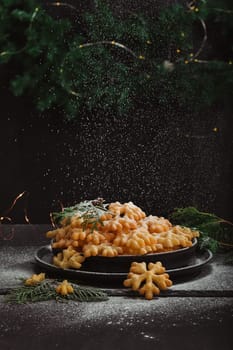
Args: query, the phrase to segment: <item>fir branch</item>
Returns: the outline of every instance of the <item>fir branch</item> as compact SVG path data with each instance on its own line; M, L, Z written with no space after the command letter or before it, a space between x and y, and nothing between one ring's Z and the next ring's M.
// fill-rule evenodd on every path
M198 239L200 248L207 248L214 252L215 252L220 248L226 248L228 249L233 247L233 224L230 222L219 217L214 214L199 211L196 207L188 207L186 208L178 208L170 215L170 219L173 223L196 229L200 231L200 238Z
M104 204L104 200L101 198L93 200L86 200L77 204L74 206L65 208L60 212L56 212L52 213L52 219L55 224L60 225L65 225L69 224L72 217L77 217L82 219L82 226L84 230L88 227L93 231L99 226L97 225L103 225L101 217L104 213L109 212L107 208L108 204Z
M12 290L6 295L6 302L13 303L21 304L29 302L36 302L53 300L60 301L67 301L69 300L83 302L99 301L103 301L108 299L107 294L101 290L96 288L84 287L71 283L74 289L74 293L63 296L56 292L55 288L59 280L53 280L47 279L34 286L22 286Z
M106 293L101 290L94 288L90 288L78 286L80 287L76 288L78 287L74 287L74 293L72 294L70 294L66 297L70 300L76 300L82 302L101 301L107 300L108 298Z
M54 287L48 280L44 280L44 281L34 286L28 286L22 285L24 286L11 290L8 295L7 293L6 300L8 302L22 304L28 302L44 301L52 299L56 299L57 295L57 294Z
M201 232L200 233L200 237L198 239L198 245L201 250L205 249L209 249L214 253L216 253L218 251L219 247L219 243L214 239L208 236L208 234Z
M114 15L106 1L97 0L95 8L79 17L83 25L73 30L71 20L56 20L49 15L36 0L5 0L1 3L0 20L0 64L8 65L13 73L7 83L16 96L25 95L32 98L38 110L42 111L56 107L64 112L66 119L78 118L78 111L95 111L99 109L108 112L114 111L121 115L129 111L135 103L152 104L165 106L172 100L186 107L190 104L197 108L208 106L227 95L231 98L233 87L232 57L226 57L222 60L211 61L211 56L207 61L204 57L197 58L208 42L208 51L213 51L212 57L215 57L215 46L211 39L209 23L217 23L224 41L228 39L232 29L230 1L224 0L220 6L209 0L198 2L198 7L190 5L188 11L186 5L176 4L161 8L156 19L132 13L125 20ZM193 44L193 30L198 23L202 23L203 33ZM73 10L76 17L78 11L72 4L48 2L45 7L65 6ZM195 47L199 48L196 52Z

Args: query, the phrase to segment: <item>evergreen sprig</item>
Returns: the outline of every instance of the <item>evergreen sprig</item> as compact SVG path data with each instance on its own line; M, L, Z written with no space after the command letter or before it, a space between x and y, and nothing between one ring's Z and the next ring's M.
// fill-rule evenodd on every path
M199 230L201 234L199 240L198 238L200 248L208 248L214 252L216 252L219 248L223 249L232 250L231 254L233 254L233 223L218 217L214 214L199 211L196 207L188 207L186 208L178 208L170 215L170 219L173 223Z
M166 8L162 8L157 16L150 18L134 13L123 19L113 14L106 1L96 0L94 10L82 14L75 12L79 17L74 23L67 19L55 19L35 0L2 0L0 6L0 62L9 73L9 84L15 96L24 95L30 96L40 111L57 108L64 111L66 118L78 118L79 111L105 111L122 115L140 103L147 104L166 105L172 101L181 106L188 105L202 107L227 98L232 101L233 83L233 54L231 46L225 47L222 59L216 51L216 41L208 37L208 50L197 57L206 62L202 64L190 59L201 42L203 36L200 19L209 24L208 29L217 27L222 36L220 40L228 45L232 37L233 27L233 4L227 0L206 0L194 1L197 11L177 3ZM134 56L114 45L101 45L82 47L83 43L99 42L104 40L117 41L127 46L134 52ZM201 32L199 39L199 34L194 35L194 31Z
M74 287L74 292L65 296L60 295L56 292L55 288L59 281L60 280L53 280L47 279L33 286L26 286L24 285L10 291L6 296L6 302L21 304L29 302L36 302L52 300L61 301L66 301L70 300L82 302L101 301L107 300L108 298L107 294L101 290L96 288L86 287L80 286L76 284L72 283L73 289Z
M105 204L103 198L99 198L94 200L86 200L79 203L74 206L69 207L65 208L60 212L56 212L52 213L52 217L55 224L60 225L66 225L70 223L70 219L75 216L82 219L82 226L84 230L89 226L92 230L96 229L99 224L103 225L101 218L102 215L108 211L108 204Z

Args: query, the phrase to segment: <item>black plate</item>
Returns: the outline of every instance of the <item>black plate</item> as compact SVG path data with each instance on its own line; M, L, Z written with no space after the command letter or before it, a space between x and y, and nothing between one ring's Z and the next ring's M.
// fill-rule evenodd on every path
M64 278L76 280L81 283L84 283L90 285L97 285L117 283L121 283L127 276L127 272L99 272L90 270L86 270L62 269L52 264L53 253L52 252L51 246L47 245L40 248L35 255L35 259L38 265L51 274ZM176 278L184 277L186 278L200 272L204 265L208 263L212 258L212 253L208 250L206 250L197 252L193 258L193 262L189 265L177 268L167 269L166 271L169 275L171 279ZM138 259L133 259L136 261Z
M86 259L82 266L81 271L105 272L103 273L109 272L126 273L128 272L132 262L136 261L139 262L145 261L146 263L160 261L167 269L183 267L189 265L193 263L195 259L195 252L197 245L197 240L196 237L193 241L192 246L171 251L141 255L120 255L115 257L93 256ZM57 250L52 249L52 253L57 255Z

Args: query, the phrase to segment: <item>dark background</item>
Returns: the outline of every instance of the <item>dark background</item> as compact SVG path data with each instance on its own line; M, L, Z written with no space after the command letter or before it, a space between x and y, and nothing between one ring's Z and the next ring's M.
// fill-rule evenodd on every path
M227 100L201 112L192 113L192 106L187 106L187 110L178 110L172 101L164 110L153 105L135 106L134 112L126 116L107 115L100 111L93 114L78 115L76 122L68 122L57 112L38 113L34 108L29 98L14 97L4 83L10 72L4 71L1 66L1 79L3 83L0 90L1 110L0 128L1 132L0 141L0 215L4 215L5 210L9 207L16 196L25 190L30 193L26 201L26 197L19 200L10 215L18 223L24 222L23 208L28 204L28 215L32 223L49 223L49 211L60 210L59 200L66 206L72 205L81 200L103 196L107 201L132 201L144 209L148 214L167 215L176 207L193 205L202 210L213 212L222 217L233 220L233 191L232 187L233 161L232 153L233 137L232 111ZM110 3L113 10L118 16L127 16L127 11L143 12L148 15L156 12L162 3L171 3L175 1L126 1L118 0ZM93 6L93 1L73 1L68 1L82 11ZM55 15L74 16L67 10L49 9ZM217 37L217 42L222 42Z

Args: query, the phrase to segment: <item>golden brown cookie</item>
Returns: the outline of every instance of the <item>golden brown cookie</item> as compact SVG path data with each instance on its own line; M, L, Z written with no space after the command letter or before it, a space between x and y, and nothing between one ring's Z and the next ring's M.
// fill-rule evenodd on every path
M169 278L169 274L165 273L165 269L162 265L161 262L151 263L148 264L148 270L145 262L140 263L134 262L130 266L130 271L127 278L124 282L124 287L131 287L134 291L138 291L141 295L145 295L145 298L149 300L153 299L153 296L159 294L160 290L164 290L171 286L173 282Z

